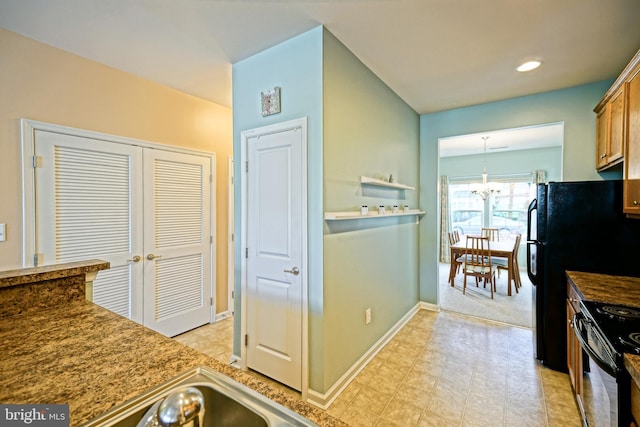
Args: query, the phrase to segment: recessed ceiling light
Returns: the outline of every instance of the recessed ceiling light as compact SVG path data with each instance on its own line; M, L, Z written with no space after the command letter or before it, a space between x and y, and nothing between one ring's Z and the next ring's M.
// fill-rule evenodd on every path
M531 61L529 61L522 64L518 67L517 66L517 71L522 72L530 71L535 69L539 67L541 65L541 61L535 60Z

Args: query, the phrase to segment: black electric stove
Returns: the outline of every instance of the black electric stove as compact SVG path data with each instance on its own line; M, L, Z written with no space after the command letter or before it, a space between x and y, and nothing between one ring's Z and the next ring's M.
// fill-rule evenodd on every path
M594 323L603 336L611 354L621 358L623 353L640 354L640 308L589 301L582 301L581 303L584 313L585 318Z
M631 419L630 400L630 376L624 366L624 353L640 354L640 308L589 301L580 301L581 312L576 314L572 324L583 351L582 411L585 425L590 426L628 426ZM595 398L599 396L607 398Z

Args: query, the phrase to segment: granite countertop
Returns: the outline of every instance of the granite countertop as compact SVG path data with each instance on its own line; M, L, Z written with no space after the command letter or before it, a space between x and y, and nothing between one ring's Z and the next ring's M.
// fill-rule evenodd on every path
M85 289L98 271L109 268L109 263L99 260L0 272L0 342L2 346L0 361L0 402L7 404L69 404L71 427L83 424L112 408L185 372L201 366L209 367L241 383L322 426L343 426L347 425L320 409L293 396L277 390L260 380L243 372L90 302L85 299Z
M106 411L186 371L199 366L208 366L245 385L323 426L341 426L346 425L320 409L276 389L236 368L226 365L195 350L87 301L76 301L64 306L50 307L25 316L16 316L0 320L0 340L3 344L0 366L0 403L69 403L71 424L75 426L86 422Z
M109 262L94 259L85 261L51 265L21 269L0 271L0 288L29 284L51 280L64 278L92 273L109 268Z
M566 271L567 276L575 286L577 291L583 299L591 301L636 307L640 307L640 277L617 276L595 273L590 273L571 271Z
M613 304L617 304L640 308L640 277L615 276L602 274L567 271L567 276L583 299L599 302L605 302ZM624 364L634 381L640 386L640 356L632 354L624 353Z

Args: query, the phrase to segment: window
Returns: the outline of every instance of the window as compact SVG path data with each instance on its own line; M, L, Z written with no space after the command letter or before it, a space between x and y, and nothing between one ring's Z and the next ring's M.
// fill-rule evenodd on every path
M457 231L461 234L480 234L483 227L499 228L500 238L515 238L515 234L526 234L527 220L527 209L530 202L534 197L535 185L530 182L530 176L504 178L498 181L500 192L492 195L486 200L471 192L472 185L477 185L480 181L466 181L456 183L453 179L449 186L449 194L451 217L451 231Z
M464 183L462 184L450 184L449 188L450 190L449 196L451 213L451 231L457 231L461 234L480 234L481 229L484 225L484 201L478 196L471 192L471 187L473 183Z
M527 212L528 206L533 197L533 192L536 186L529 182L506 182L501 184L501 192L487 200L491 200L490 207L492 213L490 217L489 227L498 228L501 237L515 238L515 234L526 234L527 222Z

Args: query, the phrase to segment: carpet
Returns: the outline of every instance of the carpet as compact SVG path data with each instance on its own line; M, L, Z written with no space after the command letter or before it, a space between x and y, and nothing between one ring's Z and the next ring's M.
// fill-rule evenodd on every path
M464 278L463 273L457 273L453 288L448 282L449 264L439 263L439 305L442 310L465 314L476 317L528 328L532 328L532 285L526 273L521 273L522 286L516 294L512 284L512 296L507 296L507 274L503 271L500 278L496 277L496 290L492 301L489 288L484 289L483 284L476 288L474 277L467 278L467 285L466 294L462 294Z

